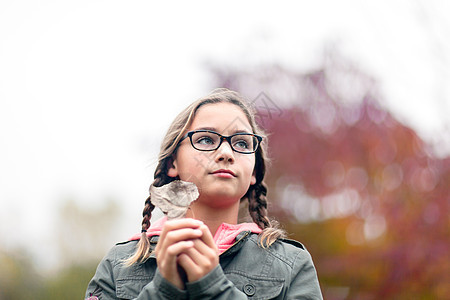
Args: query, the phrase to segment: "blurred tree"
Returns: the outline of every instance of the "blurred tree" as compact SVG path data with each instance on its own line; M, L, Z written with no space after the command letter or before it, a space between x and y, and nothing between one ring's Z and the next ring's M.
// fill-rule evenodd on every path
M7 253L0 250L0 300L13 299L33 299L35 294L39 289L44 279L40 277L35 270L30 256L22 251L19 250L13 253Z
M6 299L10 300L35 299L82 299L89 281L93 275L100 259L112 245L111 236L116 229L114 225L119 213L119 208L116 201L109 199L104 207L100 207L96 209L85 209L72 199L64 199L57 216L55 228L58 228L55 240L58 250L58 255L56 259L59 263L58 267L50 274L45 274L38 269L29 256L18 250L13 253L5 253L0 251L0 300Z
M98 262L86 262L81 265L73 264L61 270L54 276L48 277L42 286L38 294L32 299L40 299L44 300L49 299L61 299L74 300L83 299L89 280L91 279L96 269Z
M423 142L413 130L401 124L382 107L376 81L331 50L326 56L322 67L312 72L302 73L276 66L263 66L250 70L228 69L218 66L211 66L217 85L237 90L247 97L259 112L259 124L269 132L269 144L273 161L267 179L271 204L271 215L277 217L294 238L304 242L314 257L326 299L390 299L445 298L450 292L449 238L450 234L449 216L450 157L440 159L433 156L431 147Z
M112 245L113 236L116 229L114 225L119 215L120 210L116 200L112 199L106 199L104 206L94 209L91 207L88 209L81 206L73 199L65 199L60 209L57 220L59 257L60 267L54 275L47 277L39 295L40 299L79 299L83 298L88 283L94 274L98 262Z
M57 234L57 240L61 266L74 265L82 265L87 262L98 262L105 254L109 248L113 245L114 241L113 235L116 230L115 225L120 212L117 200L111 199L106 199L104 206L96 209L91 207L87 208L81 206L72 199L69 198L64 200L60 208L56 222Z

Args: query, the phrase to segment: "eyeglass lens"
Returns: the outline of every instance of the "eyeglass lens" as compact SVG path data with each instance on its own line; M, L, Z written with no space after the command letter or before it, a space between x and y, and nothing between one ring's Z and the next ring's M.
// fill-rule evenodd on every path
M218 134L210 132L194 132L191 138L194 148L201 150L214 150L218 148L220 143L220 137ZM244 152L248 152L250 153L254 151L258 144L257 138L250 134L239 134L231 137L231 146L235 151Z

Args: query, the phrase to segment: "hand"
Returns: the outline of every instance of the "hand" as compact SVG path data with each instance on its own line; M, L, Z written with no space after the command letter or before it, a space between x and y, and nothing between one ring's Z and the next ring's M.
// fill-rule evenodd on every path
M200 221L193 219L184 218L182 219L166 221L163 228L159 241L155 249L155 253L159 271L164 278L180 289L184 289L184 283L177 269L177 257L181 254L195 247L195 242L193 241L204 235L204 229L199 229L202 227L207 227Z
M186 247L186 249L182 251L177 260L179 264L186 272L189 283L200 279L214 269L219 263L218 250L208 227L204 224L199 227L202 233L201 237L193 240L193 247Z

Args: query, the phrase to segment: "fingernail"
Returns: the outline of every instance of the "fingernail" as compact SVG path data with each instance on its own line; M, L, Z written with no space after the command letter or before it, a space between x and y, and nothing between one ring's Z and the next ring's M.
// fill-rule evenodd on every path
M203 222L199 220L194 219L194 223L199 226L203 225Z

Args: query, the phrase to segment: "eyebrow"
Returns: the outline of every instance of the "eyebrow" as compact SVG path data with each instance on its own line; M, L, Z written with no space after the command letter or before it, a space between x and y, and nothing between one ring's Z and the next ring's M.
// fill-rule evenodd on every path
M202 127L194 129L197 130L208 130L213 131L219 133L217 129L213 127ZM246 130L236 130L231 134L242 133L252 133L250 130L250 132Z

